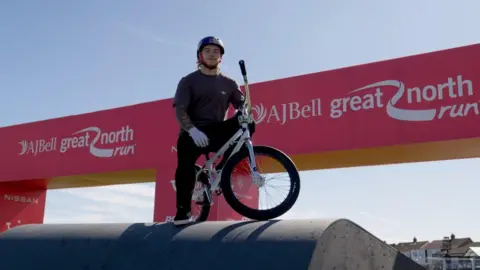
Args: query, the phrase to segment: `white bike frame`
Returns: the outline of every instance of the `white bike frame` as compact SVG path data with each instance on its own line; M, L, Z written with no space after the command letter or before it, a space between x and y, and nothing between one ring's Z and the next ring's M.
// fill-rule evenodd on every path
M249 152L251 173L256 175L257 171L256 164L250 132L248 128L248 123L242 122L241 126L237 132L219 149L213 157L206 160L205 164L202 168L196 175L196 180L203 171L206 168L209 174L210 188L204 187L200 192L208 191L206 193L208 197L209 202L212 202L211 198L211 194L216 191L220 189L220 183L222 176L223 169L218 171L213 167L213 163L221 156L225 153L228 148L235 144L236 144L232 152L229 157L223 157L223 159L228 159L238 152L245 143ZM245 119L245 113L238 117Z
M254 175L254 179L259 176L256 164L250 131L247 124L254 120L252 119L251 108L250 95L247 76L245 70L242 70L242 75L244 80L245 94L245 100L243 105L239 110L241 111L241 115L237 116L239 122L241 126L237 132L217 151L213 158L209 158L206 156L207 160L202 168L196 175L196 180L206 167L208 171L210 184L210 188L205 187L198 192L204 192L208 195L208 200L211 204L213 202L211 196L212 193L220 189L220 184L223 168L218 172L213 166L214 161L224 154L228 148L234 144L237 144L228 158L224 157L222 158L226 161L227 160L240 150L245 143L249 152L251 173ZM244 65L242 60L240 65Z

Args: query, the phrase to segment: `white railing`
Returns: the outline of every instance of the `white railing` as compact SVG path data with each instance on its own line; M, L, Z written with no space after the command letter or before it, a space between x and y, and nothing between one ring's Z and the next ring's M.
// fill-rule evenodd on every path
M425 265L427 270L480 270L480 258L452 258L432 257L428 257L428 263L429 264ZM446 263L449 259L450 263Z

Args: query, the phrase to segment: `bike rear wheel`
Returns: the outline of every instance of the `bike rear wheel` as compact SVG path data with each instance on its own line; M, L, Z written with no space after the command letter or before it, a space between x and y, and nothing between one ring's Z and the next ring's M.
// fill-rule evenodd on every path
M258 164L258 156L266 156L271 158L280 164L276 169L269 169L276 170L279 168L285 169L290 179L289 183L291 186L285 199L277 206L271 209L262 210L253 208L246 203L241 202L237 197L234 191L235 180L232 180L232 175L239 174L240 169L235 168L242 164L250 164L249 151L245 148L233 155L226 163L222 171L221 187L226 201L238 214L253 220L267 220L276 218L284 214L292 208L298 198L300 190L300 177L297 168L291 159L281 151L275 148L267 146L254 146L253 148L259 173L262 173ZM250 188L256 188L257 184L253 183L253 180L247 180L247 185L250 184ZM250 175L250 166L248 165L248 170L244 170ZM245 185L241 179L242 185ZM263 184L266 184L265 179Z
M211 205L208 200L207 195L204 188L205 186L209 186L208 176L206 171L203 171L196 180L195 188L193 193L192 200L193 204L192 205L192 214L194 222L203 222L207 220L209 216ZM195 165L195 173L197 174L202 169L200 165ZM196 194L201 196L195 196Z

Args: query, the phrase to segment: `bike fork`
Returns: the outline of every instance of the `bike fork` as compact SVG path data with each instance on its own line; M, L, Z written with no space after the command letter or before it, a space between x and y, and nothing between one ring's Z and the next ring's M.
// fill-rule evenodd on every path
M249 153L250 165L251 174L253 179L253 182L258 185L261 184L262 178L260 174L256 165L255 155L254 154L253 145L251 141L247 139L245 142Z

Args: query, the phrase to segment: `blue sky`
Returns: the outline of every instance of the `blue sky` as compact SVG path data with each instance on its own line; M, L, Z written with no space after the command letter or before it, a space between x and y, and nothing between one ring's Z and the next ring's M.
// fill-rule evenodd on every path
M69 1L51 0L47 1L5 1L0 4L0 86L2 93L0 112L1 126L99 110L172 97L179 79L195 68L195 45L201 37L214 34L225 40L227 52L222 69L241 81L237 63L239 59L246 59L251 82L275 79L476 43L480 42L479 19L480 0L448 1L444 0L362 1L320 1L306 0L296 3L284 0L242 1L149 1L99 0ZM480 221L477 208L480 183L476 176L479 160L468 160L301 172L303 184L298 204L283 218L303 218L348 217L387 241L407 241L413 238L432 240L454 233L459 237L470 236L480 242L480 233L476 229ZM148 222L152 221L154 183L139 185L52 191L48 192L45 222Z

